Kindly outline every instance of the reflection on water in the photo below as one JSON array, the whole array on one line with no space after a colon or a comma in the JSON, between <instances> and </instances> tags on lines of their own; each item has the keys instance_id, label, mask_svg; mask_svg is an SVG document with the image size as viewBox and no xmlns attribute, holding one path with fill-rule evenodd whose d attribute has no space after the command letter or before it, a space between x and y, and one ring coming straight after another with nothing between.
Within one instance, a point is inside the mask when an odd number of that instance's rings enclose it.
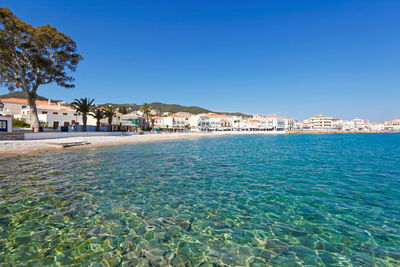
<instances>
[{"instance_id":1,"label":"reflection on water","mask_svg":"<svg viewBox=\"0 0 400 267\"><path fill-rule=\"evenodd\" d=\"M146 266L150 265L205 266L326 265L345 266L400 265L400 134L369 134L365 135L270 136L238 136L60 152L4 159L0 160L0 262L11 265L63 265L76 264L98 266Z\"/></svg>"}]
</instances>

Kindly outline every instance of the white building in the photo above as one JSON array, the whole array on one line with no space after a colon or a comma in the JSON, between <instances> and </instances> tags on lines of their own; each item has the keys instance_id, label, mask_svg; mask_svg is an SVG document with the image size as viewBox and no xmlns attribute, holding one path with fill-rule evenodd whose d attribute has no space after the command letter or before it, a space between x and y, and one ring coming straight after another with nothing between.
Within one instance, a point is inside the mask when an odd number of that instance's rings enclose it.
<instances>
[{"instance_id":1,"label":"white building","mask_svg":"<svg viewBox=\"0 0 400 267\"><path fill-rule=\"evenodd\" d=\"M400 118L398 119L391 120L389 121L385 121L384 125L385 129L385 130L392 131L400 131Z\"/></svg>"},{"instance_id":2,"label":"white building","mask_svg":"<svg viewBox=\"0 0 400 267\"><path fill-rule=\"evenodd\" d=\"M11 114L13 115L20 116L21 112L21 110L26 108L29 106L28 101L27 99L17 98L4 98L0 99L0 112L7 114ZM46 101L42 100L36 100L36 105L45 105L49 104L56 105L56 104L50 102L50 100Z\"/></svg>"},{"instance_id":3,"label":"white building","mask_svg":"<svg viewBox=\"0 0 400 267\"><path fill-rule=\"evenodd\" d=\"M189 118L182 115L176 114L172 114L166 117L163 117L162 122L162 129L170 130L174 131L178 131L187 130L190 125L189 122Z\"/></svg>"},{"instance_id":4,"label":"white building","mask_svg":"<svg viewBox=\"0 0 400 267\"><path fill-rule=\"evenodd\" d=\"M330 131L334 129L333 126L332 122L334 118L332 117L328 117L321 114L319 114L305 121L311 123L312 127L312 130L317 131Z\"/></svg>"},{"instance_id":5,"label":"white building","mask_svg":"<svg viewBox=\"0 0 400 267\"><path fill-rule=\"evenodd\" d=\"M196 115L192 115L189 119L189 123L192 131L200 131L198 132L207 131L230 131L234 130L237 125L242 119L242 117L223 114L210 113L206 114L206 113Z\"/></svg>"},{"instance_id":6,"label":"white building","mask_svg":"<svg viewBox=\"0 0 400 267\"><path fill-rule=\"evenodd\" d=\"M268 131L286 131L293 130L294 128L294 121L292 118L286 117L282 117L275 115L269 115L262 118L260 119L264 129Z\"/></svg>"},{"instance_id":7,"label":"white building","mask_svg":"<svg viewBox=\"0 0 400 267\"><path fill-rule=\"evenodd\" d=\"M0 113L0 133L7 132L12 132L12 115L4 114Z\"/></svg>"},{"instance_id":8,"label":"white building","mask_svg":"<svg viewBox=\"0 0 400 267\"><path fill-rule=\"evenodd\" d=\"M192 131L202 132L206 131L210 131L210 121L207 115L208 114L200 114L196 115L192 115L189 119L189 122L191 130Z\"/></svg>"},{"instance_id":9,"label":"white building","mask_svg":"<svg viewBox=\"0 0 400 267\"><path fill-rule=\"evenodd\" d=\"M369 129L372 131L383 131L385 130L385 126L384 123L376 122L371 123L369 125Z\"/></svg>"},{"instance_id":10,"label":"white building","mask_svg":"<svg viewBox=\"0 0 400 267\"><path fill-rule=\"evenodd\" d=\"M70 126L76 124L82 124L82 119L81 115L71 108L66 106L61 105L61 103L55 104L49 102L46 104L38 104L36 105L39 121L46 123L48 127L55 129L61 126ZM29 105L21 109L21 114L14 117L24 119L28 123L30 123L31 110Z\"/></svg>"}]
</instances>

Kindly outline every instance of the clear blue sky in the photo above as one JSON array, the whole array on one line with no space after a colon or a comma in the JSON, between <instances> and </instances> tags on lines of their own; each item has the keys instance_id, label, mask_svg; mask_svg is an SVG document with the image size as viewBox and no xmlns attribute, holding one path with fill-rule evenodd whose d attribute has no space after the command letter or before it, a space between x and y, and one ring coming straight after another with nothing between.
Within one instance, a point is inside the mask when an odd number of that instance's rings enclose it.
<instances>
[{"instance_id":1,"label":"clear blue sky","mask_svg":"<svg viewBox=\"0 0 400 267\"><path fill-rule=\"evenodd\" d=\"M244 0L160 1L143 0L139 1L69 0L2 0L0 5L10 8L14 13L28 23L35 25L50 24L69 35L77 42L79 51L84 57L75 74L76 88L69 90L52 86L39 88L39 95L69 101L79 97L95 97L97 103L111 102L118 103L139 103L156 101L189 105L197 105L213 110L287 115L301 120L320 113L350 120L356 116L378 121L400 117L400 1L369 0L261 1ZM5 93L6 89L0 87L0 93Z\"/></svg>"}]
</instances>

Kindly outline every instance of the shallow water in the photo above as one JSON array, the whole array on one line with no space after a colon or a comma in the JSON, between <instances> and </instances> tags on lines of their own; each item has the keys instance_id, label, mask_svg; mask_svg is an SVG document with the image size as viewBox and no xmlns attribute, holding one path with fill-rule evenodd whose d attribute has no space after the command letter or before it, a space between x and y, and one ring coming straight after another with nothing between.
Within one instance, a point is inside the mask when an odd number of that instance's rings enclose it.
<instances>
[{"instance_id":1,"label":"shallow water","mask_svg":"<svg viewBox=\"0 0 400 267\"><path fill-rule=\"evenodd\" d=\"M148 144L111 147L48 153L0 160L0 262L6 265L29 265L33 266L77 264L87 266L146 266L151 265L200 266L303 266L399 266L400 260L400 134L348 134L339 135L247 136L233 136Z\"/></svg>"}]
</instances>

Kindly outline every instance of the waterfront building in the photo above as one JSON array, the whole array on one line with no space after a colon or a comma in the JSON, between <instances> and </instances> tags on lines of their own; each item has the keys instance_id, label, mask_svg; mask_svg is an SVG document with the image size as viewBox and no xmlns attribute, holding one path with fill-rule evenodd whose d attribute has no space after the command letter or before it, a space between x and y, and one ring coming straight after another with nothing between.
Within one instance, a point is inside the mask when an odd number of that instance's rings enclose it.
<instances>
[{"instance_id":1,"label":"waterfront building","mask_svg":"<svg viewBox=\"0 0 400 267\"><path fill-rule=\"evenodd\" d=\"M153 116L152 119L154 120L153 129L154 130L158 131L164 128L164 122L163 118L165 117L159 116Z\"/></svg>"},{"instance_id":2,"label":"waterfront building","mask_svg":"<svg viewBox=\"0 0 400 267\"><path fill-rule=\"evenodd\" d=\"M52 103L49 101L44 104L36 104L39 121L45 123L49 127L54 129L58 129L58 127L63 126L70 126L76 124L82 124L82 119L81 114L77 112L73 109L69 107L65 106L60 102L56 104ZM13 117L23 119L28 123L30 122L31 109L29 105L25 105L25 107L21 109L20 114Z\"/></svg>"},{"instance_id":3,"label":"waterfront building","mask_svg":"<svg viewBox=\"0 0 400 267\"><path fill-rule=\"evenodd\" d=\"M135 113L128 113L120 116L120 120L121 121L116 121L116 124L118 124L118 122L120 122L120 130L123 131L131 131L135 130L142 129L145 127L146 123L145 118L141 116L139 116Z\"/></svg>"},{"instance_id":4,"label":"waterfront building","mask_svg":"<svg viewBox=\"0 0 400 267\"><path fill-rule=\"evenodd\" d=\"M219 114L211 113L206 115L209 121L210 125L209 130L212 131L230 131L232 127L232 123L231 122L232 118L231 117L224 114Z\"/></svg>"},{"instance_id":5,"label":"waterfront building","mask_svg":"<svg viewBox=\"0 0 400 267\"><path fill-rule=\"evenodd\" d=\"M175 113L163 118L163 123L164 129L176 131L182 131L187 129L188 126L189 128L189 121L188 117L181 115Z\"/></svg>"},{"instance_id":6,"label":"waterfront building","mask_svg":"<svg viewBox=\"0 0 400 267\"><path fill-rule=\"evenodd\" d=\"M304 126L304 122L300 121L297 121L297 120L293 122L293 130L296 131L302 131Z\"/></svg>"},{"instance_id":7,"label":"waterfront building","mask_svg":"<svg viewBox=\"0 0 400 267\"><path fill-rule=\"evenodd\" d=\"M265 122L265 129L269 131L282 131L286 130L293 129L293 123L294 123L293 119L286 117L282 117L275 115L267 115L269 116L265 116L262 120L266 121Z\"/></svg>"},{"instance_id":8,"label":"waterfront building","mask_svg":"<svg viewBox=\"0 0 400 267\"><path fill-rule=\"evenodd\" d=\"M357 131L357 128L355 122L352 120L336 120L338 121L333 121L333 128L339 130L346 132L355 131Z\"/></svg>"},{"instance_id":9,"label":"waterfront building","mask_svg":"<svg viewBox=\"0 0 400 267\"><path fill-rule=\"evenodd\" d=\"M3 104L0 104L0 110L5 113L9 114L18 115L18 117L21 113L21 110L26 108L29 107L28 101L27 99L15 98L2 98L0 101ZM46 101L42 100L36 100L36 104L39 105L58 105L49 101L51 100Z\"/></svg>"},{"instance_id":10,"label":"waterfront building","mask_svg":"<svg viewBox=\"0 0 400 267\"><path fill-rule=\"evenodd\" d=\"M374 123L370 123L368 128L372 131L384 131L385 127L384 123L376 122L372 122Z\"/></svg>"},{"instance_id":11,"label":"waterfront building","mask_svg":"<svg viewBox=\"0 0 400 267\"><path fill-rule=\"evenodd\" d=\"M193 115L188 119L189 121L191 131L199 132L210 131L210 121L208 116L206 115L208 114L202 113L204 114Z\"/></svg>"},{"instance_id":12,"label":"waterfront building","mask_svg":"<svg viewBox=\"0 0 400 267\"><path fill-rule=\"evenodd\" d=\"M13 116L9 114L5 114L0 112L0 133L7 132L12 132L12 118Z\"/></svg>"},{"instance_id":13,"label":"waterfront building","mask_svg":"<svg viewBox=\"0 0 400 267\"><path fill-rule=\"evenodd\" d=\"M312 126L312 130L317 131L329 131L333 130L332 123L332 121L335 119L332 117L328 117L321 114L320 114L313 117L306 121L306 122L310 122Z\"/></svg>"},{"instance_id":14,"label":"waterfront building","mask_svg":"<svg viewBox=\"0 0 400 267\"><path fill-rule=\"evenodd\" d=\"M384 129L390 131L400 131L400 118L398 119L397 119L386 121L384 123Z\"/></svg>"}]
</instances>

